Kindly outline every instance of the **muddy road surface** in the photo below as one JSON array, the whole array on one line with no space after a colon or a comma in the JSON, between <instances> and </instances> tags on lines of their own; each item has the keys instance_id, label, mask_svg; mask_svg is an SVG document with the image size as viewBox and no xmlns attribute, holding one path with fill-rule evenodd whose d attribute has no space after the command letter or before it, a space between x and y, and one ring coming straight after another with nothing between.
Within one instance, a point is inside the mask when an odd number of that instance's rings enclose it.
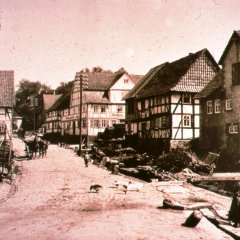
<instances>
[{"instance_id":1,"label":"muddy road surface","mask_svg":"<svg viewBox=\"0 0 240 240\"><path fill-rule=\"evenodd\" d=\"M86 169L83 159L75 155L73 150L61 148L50 144L47 157L21 161L21 174L17 178L6 198L2 199L0 203L0 240L30 240L34 239L43 240L95 240L122 239L126 240L161 239L167 240L178 239L186 239L190 240L201 239L207 240L218 239L232 239L230 236L224 233L211 224L207 219L203 218L196 228L188 228L181 226L190 213L186 211L168 210L159 208L162 204L165 194L150 183L144 183L143 188L139 191L129 191L125 194L122 188L116 188L113 184L114 180L128 181L130 178L122 175L113 175L108 171L91 164ZM104 187L97 193L89 189L92 184L99 184ZM137 181L135 178L130 181Z\"/></svg>"}]
</instances>

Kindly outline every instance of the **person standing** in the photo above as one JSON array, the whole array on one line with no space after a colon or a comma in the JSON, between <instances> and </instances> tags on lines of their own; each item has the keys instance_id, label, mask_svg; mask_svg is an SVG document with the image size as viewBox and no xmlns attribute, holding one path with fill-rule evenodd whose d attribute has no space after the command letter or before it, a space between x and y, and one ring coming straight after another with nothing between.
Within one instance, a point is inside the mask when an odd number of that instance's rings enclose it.
<instances>
[{"instance_id":1,"label":"person standing","mask_svg":"<svg viewBox=\"0 0 240 240\"><path fill-rule=\"evenodd\" d=\"M234 223L234 227L239 227L240 221L240 194L239 189L240 191L239 183L238 183L235 190L232 201L230 208L228 217L229 221Z\"/></svg>"},{"instance_id":2,"label":"person standing","mask_svg":"<svg viewBox=\"0 0 240 240\"><path fill-rule=\"evenodd\" d=\"M90 161L90 156L87 150L84 156L85 167L88 167L88 165Z\"/></svg>"}]
</instances>

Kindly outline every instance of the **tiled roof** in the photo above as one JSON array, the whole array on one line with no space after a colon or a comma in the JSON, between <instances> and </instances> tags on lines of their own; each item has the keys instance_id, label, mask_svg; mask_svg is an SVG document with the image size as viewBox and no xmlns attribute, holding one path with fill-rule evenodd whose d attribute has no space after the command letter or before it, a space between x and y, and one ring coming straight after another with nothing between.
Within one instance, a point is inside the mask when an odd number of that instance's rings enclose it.
<instances>
[{"instance_id":1,"label":"tiled roof","mask_svg":"<svg viewBox=\"0 0 240 240\"><path fill-rule=\"evenodd\" d=\"M223 72L221 69L210 82L206 85L204 89L197 94L196 94L195 98L204 98L208 97L213 94L215 94L217 92L222 92L223 88Z\"/></svg>"},{"instance_id":2,"label":"tiled roof","mask_svg":"<svg viewBox=\"0 0 240 240\"><path fill-rule=\"evenodd\" d=\"M130 77L132 81L136 84L143 78L143 75L139 75L129 74Z\"/></svg>"},{"instance_id":3,"label":"tiled roof","mask_svg":"<svg viewBox=\"0 0 240 240\"><path fill-rule=\"evenodd\" d=\"M110 103L110 102L107 98L103 97L104 93L101 91L83 91L83 103Z\"/></svg>"},{"instance_id":4,"label":"tiled roof","mask_svg":"<svg viewBox=\"0 0 240 240\"><path fill-rule=\"evenodd\" d=\"M111 72L102 72L98 73L87 73L88 79L88 89L91 90L107 90L112 82L113 80L113 73Z\"/></svg>"},{"instance_id":5,"label":"tiled roof","mask_svg":"<svg viewBox=\"0 0 240 240\"><path fill-rule=\"evenodd\" d=\"M62 94L57 95L51 94L43 94L43 104L45 111L48 111L53 105L62 95Z\"/></svg>"},{"instance_id":6,"label":"tiled roof","mask_svg":"<svg viewBox=\"0 0 240 240\"><path fill-rule=\"evenodd\" d=\"M123 98L123 100L136 97L141 90L148 84L148 82L152 80L152 76L163 67L166 63L163 64L158 66L157 66L149 70L149 72L139 80L136 84Z\"/></svg>"},{"instance_id":7,"label":"tiled roof","mask_svg":"<svg viewBox=\"0 0 240 240\"><path fill-rule=\"evenodd\" d=\"M14 71L0 71L0 107L12 107L14 104Z\"/></svg>"},{"instance_id":8,"label":"tiled roof","mask_svg":"<svg viewBox=\"0 0 240 240\"><path fill-rule=\"evenodd\" d=\"M109 88L115 84L125 73L134 81L134 83L138 82L139 78L143 76L139 75L128 74L126 70L122 68L117 71L113 73L114 72L103 72L95 73L89 72L91 73L85 73L86 76L87 74L88 80L88 89L91 90L98 91L102 91L109 90Z\"/></svg>"},{"instance_id":9,"label":"tiled roof","mask_svg":"<svg viewBox=\"0 0 240 240\"><path fill-rule=\"evenodd\" d=\"M60 110L64 109L69 108L70 104L70 93L62 95L56 102L55 100L55 102L48 110L47 112L58 110Z\"/></svg>"},{"instance_id":10,"label":"tiled roof","mask_svg":"<svg viewBox=\"0 0 240 240\"><path fill-rule=\"evenodd\" d=\"M231 45L233 40L237 40L240 41L240 30L235 30L232 35L230 39L229 40L228 44L226 46L225 50L224 50L222 55L219 61L219 64L222 65L225 57Z\"/></svg>"},{"instance_id":11,"label":"tiled roof","mask_svg":"<svg viewBox=\"0 0 240 240\"><path fill-rule=\"evenodd\" d=\"M181 79L187 72L194 62L204 53L208 56L212 63L215 65L216 69L219 69L215 61L206 48L202 50L170 63L168 62L151 69L135 86L124 98L124 100L135 97L141 98L145 97L154 96L165 93L169 91L184 91L197 92L203 88L201 87L189 86L186 84L181 84L177 85Z\"/></svg>"}]
</instances>

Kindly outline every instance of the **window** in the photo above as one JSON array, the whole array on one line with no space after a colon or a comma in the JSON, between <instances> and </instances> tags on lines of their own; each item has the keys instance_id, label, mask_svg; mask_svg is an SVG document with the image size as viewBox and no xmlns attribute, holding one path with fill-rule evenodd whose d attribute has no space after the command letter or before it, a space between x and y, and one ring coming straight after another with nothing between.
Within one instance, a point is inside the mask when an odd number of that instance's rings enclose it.
<instances>
[{"instance_id":1,"label":"window","mask_svg":"<svg viewBox=\"0 0 240 240\"><path fill-rule=\"evenodd\" d=\"M216 99L214 102L215 113L220 113L221 111L221 104L220 99Z\"/></svg>"},{"instance_id":2,"label":"window","mask_svg":"<svg viewBox=\"0 0 240 240\"><path fill-rule=\"evenodd\" d=\"M98 105L94 105L93 107L93 111L96 112L98 112Z\"/></svg>"},{"instance_id":3,"label":"window","mask_svg":"<svg viewBox=\"0 0 240 240\"><path fill-rule=\"evenodd\" d=\"M191 115L184 115L183 118L183 127L191 127Z\"/></svg>"},{"instance_id":4,"label":"window","mask_svg":"<svg viewBox=\"0 0 240 240\"><path fill-rule=\"evenodd\" d=\"M87 127L86 119L82 119L82 127L85 128Z\"/></svg>"},{"instance_id":5,"label":"window","mask_svg":"<svg viewBox=\"0 0 240 240\"><path fill-rule=\"evenodd\" d=\"M118 122L116 120L112 120L112 126Z\"/></svg>"},{"instance_id":6,"label":"window","mask_svg":"<svg viewBox=\"0 0 240 240\"><path fill-rule=\"evenodd\" d=\"M94 120L94 126L92 127L97 128L98 128L99 124L99 120Z\"/></svg>"},{"instance_id":7,"label":"window","mask_svg":"<svg viewBox=\"0 0 240 240\"><path fill-rule=\"evenodd\" d=\"M102 120L101 123L101 127L104 128L106 127L106 120Z\"/></svg>"},{"instance_id":8,"label":"window","mask_svg":"<svg viewBox=\"0 0 240 240\"><path fill-rule=\"evenodd\" d=\"M226 110L231 110L232 108L232 99L227 99L226 102Z\"/></svg>"},{"instance_id":9,"label":"window","mask_svg":"<svg viewBox=\"0 0 240 240\"><path fill-rule=\"evenodd\" d=\"M213 102L211 101L207 101L207 114L212 114L213 112Z\"/></svg>"},{"instance_id":10,"label":"window","mask_svg":"<svg viewBox=\"0 0 240 240\"><path fill-rule=\"evenodd\" d=\"M230 134L234 134L238 133L238 125L236 124L233 124L229 125L229 132Z\"/></svg>"},{"instance_id":11,"label":"window","mask_svg":"<svg viewBox=\"0 0 240 240\"><path fill-rule=\"evenodd\" d=\"M123 107L122 106L118 106L117 108L117 112L123 112Z\"/></svg>"},{"instance_id":12,"label":"window","mask_svg":"<svg viewBox=\"0 0 240 240\"><path fill-rule=\"evenodd\" d=\"M240 62L233 64L232 65L232 85L239 85L240 83Z\"/></svg>"},{"instance_id":13,"label":"window","mask_svg":"<svg viewBox=\"0 0 240 240\"><path fill-rule=\"evenodd\" d=\"M106 112L106 106L104 105L101 106L101 111L102 113Z\"/></svg>"},{"instance_id":14,"label":"window","mask_svg":"<svg viewBox=\"0 0 240 240\"><path fill-rule=\"evenodd\" d=\"M134 113L134 102L133 101L129 101L126 105L127 106L127 110L128 114L130 114Z\"/></svg>"},{"instance_id":15,"label":"window","mask_svg":"<svg viewBox=\"0 0 240 240\"><path fill-rule=\"evenodd\" d=\"M187 104L191 104L191 95L189 94L184 94L183 97L182 101L183 99L183 103Z\"/></svg>"},{"instance_id":16,"label":"window","mask_svg":"<svg viewBox=\"0 0 240 240\"><path fill-rule=\"evenodd\" d=\"M128 83L130 81L128 79L124 79L124 83Z\"/></svg>"}]
</instances>

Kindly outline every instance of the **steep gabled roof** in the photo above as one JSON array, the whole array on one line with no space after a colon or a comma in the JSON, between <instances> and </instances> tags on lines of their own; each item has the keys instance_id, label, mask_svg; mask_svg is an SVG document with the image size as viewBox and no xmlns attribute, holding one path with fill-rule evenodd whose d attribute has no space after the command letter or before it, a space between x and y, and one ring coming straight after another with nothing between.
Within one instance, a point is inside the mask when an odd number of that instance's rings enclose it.
<instances>
[{"instance_id":1,"label":"steep gabled roof","mask_svg":"<svg viewBox=\"0 0 240 240\"><path fill-rule=\"evenodd\" d=\"M110 103L110 101L106 98L103 96L103 92L101 91L84 91L83 94L83 103Z\"/></svg>"},{"instance_id":2,"label":"steep gabled roof","mask_svg":"<svg viewBox=\"0 0 240 240\"><path fill-rule=\"evenodd\" d=\"M136 97L141 90L148 84L148 82L152 80L152 78L156 72L163 68L163 67L166 63L163 64L158 66L157 66L149 70L149 72L139 80L136 84L123 98L123 100L124 100Z\"/></svg>"},{"instance_id":3,"label":"steep gabled roof","mask_svg":"<svg viewBox=\"0 0 240 240\"><path fill-rule=\"evenodd\" d=\"M124 74L128 74L128 76L132 79L135 84L139 79L142 76L140 75L131 75L127 73L127 72L124 68L120 68L118 71L114 72L114 73L110 71L109 72L103 71L105 72L93 72L85 73L86 76L87 74L88 82L88 90L97 91L106 91L110 89Z\"/></svg>"},{"instance_id":4,"label":"steep gabled roof","mask_svg":"<svg viewBox=\"0 0 240 240\"><path fill-rule=\"evenodd\" d=\"M0 71L0 107L12 107L14 104L14 71Z\"/></svg>"},{"instance_id":5,"label":"steep gabled roof","mask_svg":"<svg viewBox=\"0 0 240 240\"><path fill-rule=\"evenodd\" d=\"M47 111L51 108L56 101L63 95L61 94L57 95L51 94L43 94L43 102L44 110Z\"/></svg>"},{"instance_id":6,"label":"steep gabled roof","mask_svg":"<svg viewBox=\"0 0 240 240\"><path fill-rule=\"evenodd\" d=\"M207 49L202 50L170 63L168 62L151 69L135 86L124 98L124 100L135 97L141 98L143 97L154 96L165 93L169 91L189 91L192 89L186 89L189 87L185 85L183 90L183 86L179 86L177 85L190 68L203 53L206 54L216 68L216 69L220 69L217 64ZM196 92L196 89L193 90Z\"/></svg>"},{"instance_id":7,"label":"steep gabled roof","mask_svg":"<svg viewBox=\"0 0 240 240\"><path fill-rule=\"evenodd\" d=\"M223 92L223 72L221 69L210 82L206 85L204 89L197 94L196 94L195 98L206 98L214 94L221 93Z\"/></svg>"},{"instance_id":8,"label":"steep gabled roof","mask_svg":"<svg viewBox=\"0 0 240 240\"><path fill-rule=\"evenodd\" d=\"M136 84L142 79L144 75L140 75L130 74L129 75L132 81Z\"/></svg>"},{"instance_id":9,"label":"steep gabled roof","mask_svg":"<svg viewBox=\"0 0 240 240\"><path fill-rule=\"evenodd\" d=\"M68 108L69 108L70 104L70 93L68 93L63 95L56 101L55 102L50 108L49 108L47 112L49 112L57 110L62 110Z\"/></svg>"},{"instance_id":10,"label":"steep gabled roof","mask_svg":"<svg viewBox=\"0 0 240 240\"><path fill-rule=\"evenodd\" d=\"M123 68L120 69L113 74L112 80L110 84L111 85L109 85L107 90L108 90L121 78L124 74L128 74L126 70Z\"/></svg>"},{"instance_id":11,"label":"steep gabled roof","mask_svg":"<svg viewBox=\"0 0 240 240\"><path fill-rule=\"evenodd\" d=\"M219 61L219 64L222 65L225 57L233 41L240 40L240 30L236 30L238 31L234 31L224 51Z\"/></svg>"},{"instance_id":12,"label":"steep gabled roof","mask_svg":"<svg viewBox=\"0 0 240 240\"><path fill-rule=\"evenodd\" d=\"M88 78L88 89L90 90L94 90L99 91L97 90L103 91L108 89L113 80L113 73L111 72L102 72L98 73L86 73L86 74Z\"/></svg>"}]
</instances>

